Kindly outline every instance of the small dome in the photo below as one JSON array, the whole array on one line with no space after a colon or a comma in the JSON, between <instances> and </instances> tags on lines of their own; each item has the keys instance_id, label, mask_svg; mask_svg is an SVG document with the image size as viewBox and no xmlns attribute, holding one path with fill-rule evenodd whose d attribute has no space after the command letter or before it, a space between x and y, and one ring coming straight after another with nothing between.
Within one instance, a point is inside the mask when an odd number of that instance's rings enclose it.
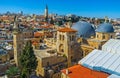
<instances>
[{"instance_id":1,"label":"small dome","mask_svg":"<svg viewBox=\"0 0 120 78\"><path fill-rule=\"evenodd\" d=\"M109 23L102 23L104 24L100 24L96 30L96 32L109 33L113 33L114 31L113 25Z\"/></svg>"},{"instance_id":2,"label":"small dome","mask_svg":"<svg viewBox=\"0 0 120 78\"><path fill-rule=\"evenodd\" d=\"M78 31L78 36L80 37L89 38L90 36L94 36L95 35L95 31L91 24L87 22L81 21L78 22L74 24L73 24L72 28Z\"/></svg>"}]
</instances>

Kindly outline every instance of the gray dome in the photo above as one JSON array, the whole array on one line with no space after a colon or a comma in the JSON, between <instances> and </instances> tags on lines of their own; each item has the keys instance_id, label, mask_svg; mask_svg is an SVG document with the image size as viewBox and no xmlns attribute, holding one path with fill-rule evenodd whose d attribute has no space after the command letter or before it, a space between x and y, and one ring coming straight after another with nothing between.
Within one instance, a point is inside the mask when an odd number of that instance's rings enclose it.
<instances>
[{"instance_id":1,"label":"gray dome","mask_svg":"<svg viewBox=\"0 0 120 78\"><path fill-rule=\"evenodd\" d=\"M95 31L91 24L87 22L81 21L78 22L74 24L73 24L72 28L78 31L78 36L81 37L87 38L91 36L94 36L95 35Z\"/></svg>"},{"instance_id":2,"label":"gray dome","mask_svg":"<svg viewBox=\"0 0 120 78\"><path fill-rule=\"evenodd\" d=\"M114 31L113 25L109 23L102 23L104 24L100 24L96 30L96 32L109 33L113 33Z\"/></svg>"}]
</instances>

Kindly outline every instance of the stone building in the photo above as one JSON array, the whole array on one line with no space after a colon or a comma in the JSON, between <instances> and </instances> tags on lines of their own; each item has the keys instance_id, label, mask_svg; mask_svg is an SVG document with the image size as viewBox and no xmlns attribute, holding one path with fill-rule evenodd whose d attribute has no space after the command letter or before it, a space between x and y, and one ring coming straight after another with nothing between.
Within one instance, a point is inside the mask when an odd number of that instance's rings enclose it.
<instances>
[{"instance_id":1,"label":"stone building","mask_svg":"<svg viewBox=\"0 0 120 78\"><path fill-rule=\"evenodd\" d=\"M67 58L68 63L68 67L72 65L72 60L78 60L76 59L80 58L81 52L79 50L79 46L78 45L80 44L77 43L76 34L77 31L73 29L69 28L61 28L63 29L59 29L57 32L57 51L58 53L66 56ZM74 50L78 49L77 50L77 51Z\"/></svg>"},{"instance_id":2,"label":"stone building","mask_svg":"<svg viewBox=\"0 0 120 78\"><path fill-rule=\"evenodd\" d=\"M38 63L38 65L36 69L36 73L38 76L42 76L44 78L60 78L61 76L60 70L65 69L63 68L69 67L75 65L78 61L89 53L94 49L101 49L101 47L108 39L113 38L114 38L114 30L112 25L108 23L101 24L95 31L95 29L91 24L86 22L80 21L76 23L71 27L72 26L64 27L63 27L57 30L57 33L55 37L54 36L50 37L43 37L42 40L39 40L42 38L38 37L42 35L38 34L36 34L37 36L37 38L33 38L32 40L37 40L37 42L33 41L35 45L33 45L35 55L36 55ZM14 42L14 57L17 67L19 64L19 63L18 59L22 51L24 43L25 43L25 38L22 33L21 34L17 26L19 25L15 24L18 22L16 20L16 22L14 25L14 36L13 34ZM35 46L37 43L37 47ZM103 30L104 28L104 32Z\"/></svg>"},{"instance_id":3,"label":"stone building","mask_svg":"<svg viewBox=\"0 0 120 78\"><path fill-rule=\"evenodd\" d=\"M79 43L82 44L80 46L81 52L82 50L83 56L82 57L86 56L88 53L95 49L101 49L102 45L107 41L112 38L115 38L115 33L113 27L113 25L109 23L104 23L99 25L97 29L93 28L93 26L89 23L82 21L80 21L78 22L74 24L73 24L72 28L77 30L78 31L77 35L78 39L77 37Z\"/></svg>"},{"instance_id":4,"label":"stone building","mask_svg":"<svg viewBox=\"0 0 120 78\"><path fill-rule=\"evenodd\" d=\"M23 34L24 39L31 38L33 38L34 34L32 30L25 30L24 29Z\"/></svg>"},{"instance_id":5,"label":"stone building","mask_svg":"<svg viewBox=\"0 0 120 78\"><path fill-rule=\"evenodd\" d=\"M60 70L67 67L71 66L75 64L75 60L81 59L80 58L80 56L81 54L79 50L78 52L79 46L74 46L72 45L77 45L76 34L77 31L73 29L69 28L61 28L63 29L59 29L57 32L57 38L56 42L52 42L51 40L51 42L46 41L46 43L43 43L39 45L41 46L40 49L34 49L36 56L38 60L38 65L36 70L37 74L37 75L41 75L42 77L49 78L60 78L61 75ZM44 45L47 44L48 44L49 42L49 45ZM75 47L75 49L72 48ZM49 40L50 41L50 37ZM76 50L77 48L77 52ZM55 43L57 44L54 44Z\"/></svg>"},{"instance_id":6,"label":"stone building","mask_svg":"<svg viewBox=\"0 0 120 78\"><path fill-rule=\"evenodd\" d=\"M63 68L69 67L75 65L78 61L78 60L82 58L92 51L94 49L101 49L101 46L108 40L112 38L114 38L114 30L112 25L108 23L104 23L98 26L98 28L96 29L89 23L81 21L75 23L71 28L65 27L58 29L56 39L57 37L57 41L55 38L45 38L42 44L41 43L37 44L40 46L41 44L42 48L39 50L35 50L36 53L39 53L35 55L37 56L39 63L37 64L39 64L36 71L38 75L43 75L41 76L45 77L49 75L45 73L52 72L48 74L51 75L47 78L59 78L60 76L59 70ZM54 67L57 68L57 72L56 73L56 69L54 69ZM62 68L61 66L62 64ZM105 30L102 30L103 29ZM45 47L46 46L48 47Z\"/></svg>"},{"instance_id":7,"label":"stone building","mask_svg":"<svg viewBox=\"0 0 120 78\"><path fill-rule=\"evenodd\" d=\"M0 49L0 64L5 63L7 60L8 62L9 57L8 52L3 49Z\"/></svg>"}]
</instances>

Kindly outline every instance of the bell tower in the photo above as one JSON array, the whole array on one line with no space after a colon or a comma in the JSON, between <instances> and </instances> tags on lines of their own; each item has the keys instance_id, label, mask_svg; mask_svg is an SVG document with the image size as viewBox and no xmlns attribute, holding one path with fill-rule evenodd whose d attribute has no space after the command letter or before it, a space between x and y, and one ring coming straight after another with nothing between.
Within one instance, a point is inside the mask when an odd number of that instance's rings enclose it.
<instances>
[{"instance_id":1,"label":"bell tower","mask_svg":"<svg viewBox=\"0 0 120 78\"><path fill-rule=\"evenodd\" d=\"M71 55L72 45L74 41L75 43L76 39L76 33L77 31L70 28L61 28L63 29L59 29L57 32L57 52L62 55L65 55L67 57L68 67L72 66L71 65L71 57L72 59Z\"/></svg>"},{"instance_id":2,"label":"bell tower","mask_svg":"<svg viewBox=\"0 0 120 78\"><path fill-rule=\"evenodd\" d=\"M45 18L45 21L48 22L48 7L46 3L45 14L44 13Z\"/></svg>"},{"instance_id":3,"label":"bell tower","mask_svg":"<svg viewBox=\"0 0 120 78\"><path fill-rule=\"evenodd\" d=\"M19 58L21 54L23 47L23 38L24 38L21 32L20 31L19 27L18 24L19 26L17 16L14 17L14 21L13 34L13 38L14 52L14 59L17 67L18 65L19 67Z\"/></svg>"}]
</instances>

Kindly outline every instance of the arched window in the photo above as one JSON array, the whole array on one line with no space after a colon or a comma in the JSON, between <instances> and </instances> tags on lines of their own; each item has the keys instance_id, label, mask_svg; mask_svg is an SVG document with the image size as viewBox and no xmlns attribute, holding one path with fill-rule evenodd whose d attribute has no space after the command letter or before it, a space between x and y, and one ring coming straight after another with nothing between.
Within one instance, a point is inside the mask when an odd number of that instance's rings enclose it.
<instances>
[{"instance_id":1,"label":"arched window","mask_svg":"<svg viewBox=\"0 0 120 78\"><path fill-rule=\"evenodd\" d=\"M63 48L62 50L61 48L61 52L64 52Z\"/></svg>"},{"instance_id":2,"label":"arched window","mask_svg":"<svg viewBox=\"0 0 120 78\"><path fill-rule=\"evenodd\" d=\"M100 35L97 35L97 39L99 36Z\"/></svg>"},{"instance_id":3,"label":"arched window","mask_svg":"<svg viewBox=\"0 0 120 78\"><path fill-rule=\"evenodd\" d=\"M80 37L83 37L83 35L80 35Z\"/></svg>"},{"instance_id":4,"label":"arched window","mask_svg":"<svg viewBox=\"0 0 120 78\"><path fill-rule=\"evenodd\" d=\"M64 40L64 36L63 34L63 39L61 40Z\"/></svg>"},{"instance_id":5,"label":"arched window","mask_svg":"<svg viewBox=\"0 0 120 78\"><path fill-rule=\"evenodd\" d=\"M105 35L103 35L103 39L105 39Z\"/></svg>"},{"instance_id":6,"label":"arched window","mask_svg":"<svg viewBox=\"0 0 120 78\"><path fill-rule=\"evenodd\" d=\"M111 38L113 38L112 34L110 37Z\"/></svg>"},{"instance_id":7,"label":"arched window","mask_svg":"<svg viewBox=\"0 0 120 78\"><path fill-rule=\"evenodd\" d=\"M70 36L69 39L70 37L70 41L74 41L74 36Z\"/></svg>"},{"instance_id":8,"label":"arched window","mask_svg":"<svg viewBox=\"0 0 120 78\"><path fill-rule=\"evenodd\" d=\"M49 66L49 62L47 62L47 66Z\"/></svg>"},{"instance_id":9,"label":"arched window","mask_svg":"<svg viewBox=\"0 0 120 78\"><path fill-rule=\"evenodd\" d=\"M59 35L59 39L61 40L61 35Z\"/></svg>"},{"instance_id":10,"label":"arched window","mask_svg":"<svg viewBox=\"0 0 120 78\"><path fill-rule=\"evenodd\" d=\"M73 58L73 56L71 56L71 61Z\"/></svg>"}]
</instances>

